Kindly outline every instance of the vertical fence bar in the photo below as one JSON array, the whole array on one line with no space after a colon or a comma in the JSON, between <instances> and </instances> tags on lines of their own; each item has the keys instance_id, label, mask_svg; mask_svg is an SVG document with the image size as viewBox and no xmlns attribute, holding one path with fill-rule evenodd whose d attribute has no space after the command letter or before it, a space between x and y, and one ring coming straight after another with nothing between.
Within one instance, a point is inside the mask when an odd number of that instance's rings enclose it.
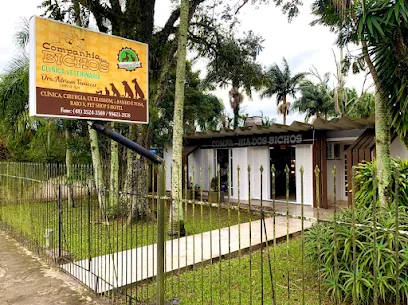
<instances>
[{"instance_id":1,"label":"vertical fence bar","mask_svg":"<svg viewBox=\"0 0 408 305\"><path fill-rule=\"evenodd\" d=\"M185 211L183 220L184 222L184 226L186 225L188 217L188 203L189 199L188 188L189 181L188 172L188 168L186 164L184 167L184 183L185 188L184 197ZM188 240L186 234L184 234L185 236L185 267L189 266L188 265Z\"/></svg>"},{"instance_id":2,"label":"vertical fence bar","mask_svg":"<svg viewBox=\"0 0 408 305\"><path fill-rule=\"evenodd\" d=\"M164 279L165 275L164 264L164 258L165 236L165 208L164 204L165 192L165 188L164 163L159 167L158 176L158 193L159 197L158 216L157 244L157 290L156 294L157 300L157 305L164 305L165 286Z\"/></svg>"},{"instance_id":3,"label":"vertical fence bar","mask_svg":"<svg viewBox=\"0 0 408 305\"><path fill-rule=\"evenodd\" d=\"M248 176L247 174L248 182L248 203L249 223L248 222L249 230L249 272L250 288L249 286L250 297L249 304L252 304L252 299L253 295L252 290L252 227L251 215L252 213L251 208L252 210L251 203L251 168L249 164L248 166Z\"/></svg>"},{"instance_id":4,"label":"vertical fence bar","mask_svg":"<svg viewBox=\"0 0 408 305\"><path fill-rule=\"evenodd\" d=\"M261 272L260 276L261 284L261 304L263 305L264 303L264 283L263 278L264 274L263 265L263 224L264 220L263 199L263 167L261 164L260 171L260 202L261 214L262 216L260 222L260 238L261 242L260 257L260 268ZM267 245L268 241L266 238L265 242Z\"/></svg>"},{"instance_id":5,"label":"vertical fence bar","mask_svg":"<svg viewBox=\"0 0 408 305\"><path fill-rule=\"evenodd\" d=\"M333 235L334 247L333 252L334 250L334 277L335 279L334 286L335 292L334 290L335 304L337 305L339 300L339 292L338 290L339 280L338 259L337 254L338 256L337 241L337 202L336 183L337 173L336 166L334 166L332 171L333 177L333 185L334 207L334 230Z\"/></svg>"},{"instance_id":6,"label":"vertical fence bar","mask_svg":"<svg viewBox=\"0 0 408 305\"><path fill-rule=\"evenodd\" d=\"M210 231L210 269L209 267L210 273L210 304L213 304L213 267L212 269L213 263L213 241L212 236L213 238L212 229L212 200L211 196L213 192L212 188L213 188L212 184L212 180L214 180L210 177L212 176L211 166L209 166L208 169L208 181L209 185L208 200L209 213Z\"/></svg>"},{"instance_id":7,"label":"vertical fence bar","mask_svg":"<svg viewBox=\"0 0 408 305\"><path fill-rule=\"evenodd\" d=\"M300 170L301 180L301 230L301 259L302 279L302 305L306 304L305 303L305 284L304 263L304 168L302 164Z\"/></svg>"},{"instance_id":8,"label":"vertical fence bar","mask_svg":"<svg viewBox=\"0 0 408 305\"><path fill-rule=\"evenodd\" d=\"M231 179L230 172L230 168L228 165L227 171L227 175L228 205L228 254L229 252L228 261L228 287L231 287L231 258L232 260L231 253L231 224L230 220L231 214L231 187L230 183ZM228 289L228 304L230 305L231 303L231 290L233 289Z\"/></svg>"},{"instance_id":9,"label":"vertical fence bar","mask_svg":"<svg viewBox=\"0 0 408 305\"><path fill-rule=\"evenodd\" d=\"M321 285L321 254L320 233L320 227L317 231L317 241L318 261L318 271L317 269L318 275L318 291L319 297L318 295L319 300L319 304L322 304ZM317 223L319 226L320 218L320 192L319 188L320 184L320 170L318 166L316 166L315 171L316 191L316 195L315 193L316 198L317 212Z\"/></svg>"},{"instance_id":10,"label":"vertical fence bar","mask_svg":"<svg viewBox=\"0 0 408 305\"><path fill-rule=\"evenodd\" d=\"M357 304L356 285L357 276L356 271L357 273L356 252L356 220L355 207L356 209L355 195L357 187L356 170L355 166L353 166L352 169L352 186L353 188L351 193L352 197L352 238L353 260L353 285L352 292L353 300L353 304Z\"/></svg>"},{"instance_id":11,"label":"vertical fence bar","mask_svg":"<svg viewBox=\"0 0 408 305\"><path fill-rule=\"evenodd\" d=\"M204 250L203 243L203 170L201 165L199 170L200 172L200 231L201 231L200 235L200 239L201 249L200 248L201 254L201 304L204 304L204 286L203 288L204 282L204 275L203 254Z\"/></svg>"},{"instance_id":12,"label":"vertical fence bar","mask_svg":"<svg viewBox=\"0 0 408 305\"><path fill-rule=\"evenodd\" d=\"M285 190L286 208L286 242L287 258L289 261L290 257L290 253L289 238L290 233L289 224L289 175L289 168L287 164L285 167L285 173L286 181L285 185L286 191ZM287 271L287 295L288 305L290 302L290 267L288 264Z\"/></svg>"},{"instance_id":13,"label":"vertical fence bar","mask_svg":"<svg viewBox=\"0 0 408 305\"><path fill-rule=\"evenodd\" d=\"M195 190L195 166L193 163L192 168L192 183L191 187L192 191L192 210L193 226L195 229L195 207L196 203ZM195 253L196 249L195 248L195 238L196 234L194 234L193 237L193 263L192 267L193 273L193 294L196 295L196 277L195 266L196 262Z\"/></svg>"},{"instance_id":14,"label":"vertical fence bar","mask_svg":"<svg viewBox=\"0 0 408 305\"><path fill-rule=\"evenodd\" d=\"M272 195L273 215L273 266L272 273L276 275L276 202L275 198L276 196L276 192L275 188L276 186L275 182L276 174L276 170L274 164L272 164L271 167L271 176L272 182L271 180ZM272 283L273 287L276 287L276 279L275 281L276 276L274 276L272 280ZM276 293L273 293L273 301L275 305L276 303Z\"/></svg>"},{"instance_id":15,"label":"vertical fence bar","mask_svg":"<svg viewBox=\"0 0 408 305\"><path fill-rule=\"evenodd\" d=\"M396 300L396 304L394 305L400 305L400 292L399 288L400 284L400 270L399 259L400 261L399 252L399 215L400 187L399 183L400 177L400 173L398 167L397 167L395 171L395 227L394 244L395 250L394 248L395 254L395 278Z\"/></svg>"},{"instance_id":16,"label":"vertical fence bar","mask_svg":"<svg viewBox=\"0 0 408 305\"><path fill-rule=\"evenodd\" d=\"M240 213L241 209L240 194L240 168L238 164L237 169L237 185L238 205L238 269L241 270L241 259L242 255L241 250L241 217ZM242 304L242 300L241 291L242 284L241 277L239 279L238 285L238 289L239 293L238 294L238 298L239 304Z\"/></svg>"},{"instance_id":17,"label":"vertical fence bar","mask_svg":"<svg viewBox=\"0 0 408 305\"><path fill-rule=\"evenodd\" d=\"M377 276L378 268L377 263L378 265L377 259L378 255L377 254L377 198L376 194L378 187L376 172L375 168L373 167L372 175L373 179L373 204L372 208L373 218L372 224L373 222L373 287L374 285L373 303L374 305L378 305L378 283Z\"/></svg>"},{"instance_id":18,"label":"vertical fence bar","mask_svg":"<svg viewBox=\"0 0 408 305\"><path fill-rule=\"evenodd\" d=\"M62 206L61 189L61 185L59 182L58 187L58 258L61 258L62 256L62 214Z\"/></svg>"},{"instance_id":19,"label":"vertical fence bar","mask_svg":"<svg viewBox=\"0 0 408 305\"><path fill-rule=\"evenodd\" d=\"M217 188L218 186L217 193L217 203L218 221L217 226L218 224L218 236L219 256L219 264L218 262L219 270L219 284L218 288L219 292L219 298L218 303L220 303L222 298L222 291L221 287L222 281L222 261L221 240L221 217L220 213L221 203L221 177L220 164L218 164L217 167Z\"/></svg>"}]
</instances>

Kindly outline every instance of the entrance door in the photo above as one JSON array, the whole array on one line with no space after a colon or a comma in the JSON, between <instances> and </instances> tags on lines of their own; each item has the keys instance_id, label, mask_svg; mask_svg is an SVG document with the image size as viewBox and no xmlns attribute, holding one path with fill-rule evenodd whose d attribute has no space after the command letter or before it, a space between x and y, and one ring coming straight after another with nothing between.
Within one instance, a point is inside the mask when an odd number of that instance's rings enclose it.
<instances>
[{"instance_id":1,"label":"entrance door","mask_svg":"<svg viewBox=\"0 0 408 305\"><path fill-rule=\"evenodd\" d=\"M233 164L232 159L232 149L217 149L216 152L216 169L219 165L220 169L220 185L221 189L220 190L224 192L228 192L228 185L230 188L230 195L233 196L233 185L232 168Z\"/></svg>"},{"instance_id":2,"label":"entrance door","mask_svg":"<svg viewBox=\"0 0 408 305\"><path fill-rule=\"evenodd\" d=\"M275 147L272 149L270 149L270 164L275 166L275 198L278 200L286 200L286 174L285 169L287 165L289 169L289 201L296 201L296 187L295 152L295 147ZM271 198L273 198L273 194L272 177L271 178Z\"/></svg>"}]
</instances>

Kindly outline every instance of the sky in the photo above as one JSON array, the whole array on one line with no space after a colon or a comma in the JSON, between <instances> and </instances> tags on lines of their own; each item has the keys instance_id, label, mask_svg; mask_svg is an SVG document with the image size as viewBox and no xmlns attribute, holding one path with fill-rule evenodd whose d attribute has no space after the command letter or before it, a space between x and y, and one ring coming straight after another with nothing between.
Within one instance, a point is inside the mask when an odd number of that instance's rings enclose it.
<instances>
[{"instance_id":1,"label":"sky","mask_svg":"<svg viewBox=\"0 0 408 305\"><path fill-rule=\"evenodd\" d=\"M286 58L293 73L306 72L314 66L322 74L328 72L335 73L336 69L333 52L339 57L339 52L335 44L335 36L328 28L321 26L310 27L310 23L314 18L311 14L310 5L312 0L306 0L300 10L300 15L293 19L291 23L287 22L287 17L282 14L280 8L276 8L273 4L260 6L259 8L249 5L245 6L240 12L241 32L251 30L264 38L263 49L257 60L262 64L267 67L275 63L282 65L282 57ZM13 35L22 17L28 18L33 15L38 15L42 12L37 7L43 0L14 0L12 8L4 9L0 12L0 27L2 31L0 43L0 70L2 72L17 51L13 43ZM277 115L276 98L262 99L254 92L252 100L246 97L241 109L250 116L264 115L275 118L278 123L282 123L282 116ZM171 10L170 0L156 0L156 26L163 26ZM364 80L364 75L350 75L347 79L347 86L356 88L360 93ZM233 116L228 100L228 89L218 89L213 92L224 104L227 113ZM304 121L304 115L291 112L287 119L288 125L293 121ZM194 68L200 70L205 76L205 61L200 61L195 64ZM335 80L333 76L332 86ZM289 97L290 102L294 101Z\"/></svg>"}]
</instances>

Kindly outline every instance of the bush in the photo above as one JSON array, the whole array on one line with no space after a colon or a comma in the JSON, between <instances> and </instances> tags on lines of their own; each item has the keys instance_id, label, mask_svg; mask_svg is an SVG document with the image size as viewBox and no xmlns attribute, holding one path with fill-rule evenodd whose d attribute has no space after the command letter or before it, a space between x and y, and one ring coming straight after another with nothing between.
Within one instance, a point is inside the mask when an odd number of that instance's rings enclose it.
<instances>
[{"instance_id":1,"label":"bush","mask_svg":"<svg viewBox=\"0 0 408 305\"><path fill-rule=\"evenodd\" d=\"M377 298L379 304L395 304L398 288L401 304L408 304L408 235L395 232L397 209L394 201L387 207L381 208L376 203L376 220L373 216L373 197L374 191L372 175L375 164L369 163L358 166L357 178L360 183L356 196L356 206L355 210L349 208L338 214L336 229L333 221L321 223L311 228L306 234L306 249L308 257L319 265L322 287L333 301L337 294L340 302L351 303L355 300L359 304L372 304L374 297L374 270L376 266L377 285ZM398 202L398 231L408 231L408 211L407 188L408 161L393 161L393 170L399 169L401 174L398 180L400 187L400 194ZM376 244L374 248L374 220L377 231ZM354 240L356 246L354 263L353 246ZM374 251L376 248L377 260L376 265ZM337 272L335 266L335 258L337 258ZM392 199L396 197L392 190ZM359 225L353 228L353 222ZM397 272L397 254L399 267ZM399 271L398 281L397 275Z\"/></svg>"},{"instance_id":2,"label":"bush","mask_svg":"<svg viewBox=\"0 0 408 305\"><path fill-rule=\"evenodd\" d=\"M373 200L374 191L373 174L376 170L376 161L360 164L356 167L356 173L355 180L358 190L355 199L357 207L370 207ZM401 205L408 206L408 183L407 179L408 175L408 160L401 160L391 159L391 168L393 174L390 189L391 200L395 200L396 181L395 181L397 170L399 171L398 183L399 187L399 204ZM378 188L376 188L376 198L378 201Z\"/></svg>"}]
</instances>

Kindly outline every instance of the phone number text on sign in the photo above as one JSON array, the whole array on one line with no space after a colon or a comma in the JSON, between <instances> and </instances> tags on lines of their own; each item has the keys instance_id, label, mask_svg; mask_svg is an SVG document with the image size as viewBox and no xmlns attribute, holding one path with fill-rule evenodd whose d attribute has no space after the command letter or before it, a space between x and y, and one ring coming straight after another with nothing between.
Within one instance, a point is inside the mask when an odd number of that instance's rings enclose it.
<instances>
[{"instance_id":1,"label":"phone number text on sign","mask_svg":"<svg viewBox=\"0 0 408 305\"><path fill-rule=\"evenodd\" d=\"M78 108L68 109L64 107L60 107L60 113L63 114L73 114L77 115L94 116L103 116L118 118L131 118L131 114L126 112L116 112L112 111L96 110L84 109Z\"/></svg>"}]
</instances>

